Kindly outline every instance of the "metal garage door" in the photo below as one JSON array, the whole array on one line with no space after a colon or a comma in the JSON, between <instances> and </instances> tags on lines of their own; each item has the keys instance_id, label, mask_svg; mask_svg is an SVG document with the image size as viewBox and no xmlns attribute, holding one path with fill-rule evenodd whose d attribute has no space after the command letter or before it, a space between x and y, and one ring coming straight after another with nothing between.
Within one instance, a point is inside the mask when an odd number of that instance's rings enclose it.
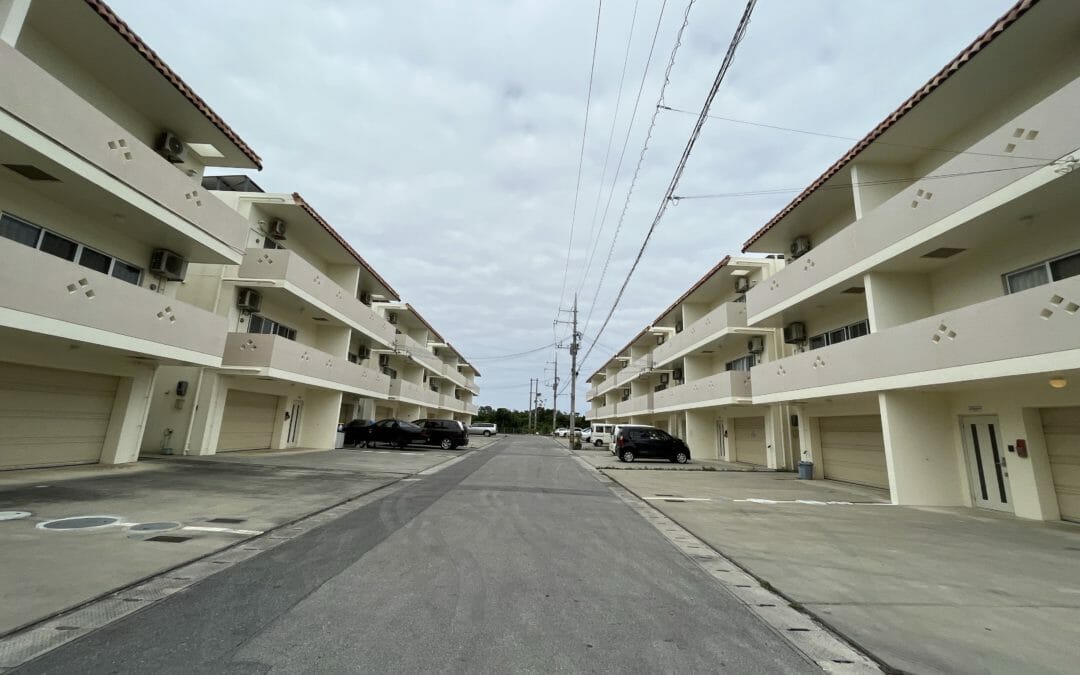
<instances>
[{"instance_id":1,"label":"metal garage door","mask_svg":"<svg viewBox=\"0 0 1080 675\"><path fill-rule=\"evenodd\" d=\"M264 449L270 448L273 433L277 419L278 397L236 390L228 390L218 442L217 451Z\"/></svg>"},{"instance_id":2,"label":"metal garage door","mask_svg":"<svg viewBox=\"0 0 1080 675\"><path fill-rule=\"evenodd\" d=\"M1080 520L1080 406L1067 408L1046 408L1041 410L1043 429L1061 516L1063 519Z\"/></svg>"},{"instance_id":3,"label":"metal garage door","mask_svg":"<svg viewBox=\"0 0 1080 675\"><path fill-rule=\"evenodd\" d=\"M765 436L765 426L764 417L734 418L735 456L735 461L764 466L767 465L767 458Z\"/></svg>"},{"instance_id":4,"label":"metal garage door","mask_svg":"<svg viewBox=\"0 0 1080 675\"><path fill-rule=\"evenodd\" d=\"M92 463L99 462L119 382L117 377L4 363L0 363L0 468L7 468Z\"/></svg>"},{"instance_id":5,"label":"metal garage door","mask_svg":"<svg viewBox=\"0 0 1080 675\"><path fill-rule=\"evenodd\" d=\"M879 415L824 417L819 419L824 478L883 488L889 487L881 422Z\"/></svg>"}]
</instances>

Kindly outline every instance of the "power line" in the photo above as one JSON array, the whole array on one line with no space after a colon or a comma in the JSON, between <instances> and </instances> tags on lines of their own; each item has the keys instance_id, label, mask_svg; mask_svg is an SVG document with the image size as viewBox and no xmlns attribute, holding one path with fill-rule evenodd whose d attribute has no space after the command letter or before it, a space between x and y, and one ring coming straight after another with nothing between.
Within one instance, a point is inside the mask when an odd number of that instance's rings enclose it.
<instances>
[{"instance_id":1,"label":"power line","mask_svg":"<svg viewBox=\"0 0 1080 675\"><path fill-rule=\"evenodd\" d=\"M531 354L548 349L555 346L555 342L533 349L517 353L493 356L477 357L470 357L470 361L500 360L514 358Z\"/></svg>"},{"instance_id":2,"label":"power line","mask_svg":"<svg viewBox=\"0 0 1080 675\"><path fill-rule=\"evenodd\" d=\"M670 79L677 53L682 43L682 39L689 20L689 14L695 0L689 0L684 11L682 24L678 30L672 50L665 71L656 106L653 112L639 156L626 196L605 262L592 299L585 323L585 330L589 326L606 273L612 260L617 240L627 213L629 205L658 117ZM591 352L591 346L585 357ZM639 99L641 91L639 87ZM644 75L642 85L644 85Z\"/></svg>"},{"instance_id":3,"label":"power line","mask_svg":"<svg viewBox=\"0 0 1080 675\"><path fill-rule=\"evenodd\" d=\"M732 123L820 137L856 142L862 141L863 139L822 132L786 127L770 124L714 115L709 115L708 118ZM873 144L924 150L935 151L954 154L961 154L979 156L1026 159L1050 162L1050 159L1009 154L993 153L960 150L931 146L875 140ZM691 114L698 114L690 111L668 106L662 106L663 110L680 113Z\"/></svg>"},{"instance_id":4,"label":"power line","mask_svg":"<svg viewBox=\"0 0 1080 675\"><path fill-rule=\"evenodd\" d=\"M915 181L952 178L1001 172L1037 168L1041 168L1052 165L1054 161L1049 163L1007 167L943 174L936 174L913 178L886 179L839 184L819 187L818 191L843 189L903 183L910 183ZM713 199L781 194L803 191L806 188L777 188L762 190L699 195L671 196L672 201L707 199Z\"/></svg>"},{"instance_id":5,"label":"power line","mask_svg":"<svg viewBox=\"0 0 1080 675\"><path fill-rule=\"evenodd\" d=\"M578 286L578 293L582 292L592 266L613 198L632 131L651 64L657 40L666 8L667 0L664 0L661 6L642 76L630 119L622 145L614 176L598 231L592 245L589 257ZM654 114L653 123L655 123L656 115ZM635 171L634 179L636 180L637 172ZM602 181L599 189L603 189ZM617 239L618 231L616 231L615 239ZM680 40L676 42L677 46L681 40L680 34ZM651 134L651 126L648 134ZM685 29L686 20L683 25ZM614 132L614 121L612 129Z\"/></svg>"},{"instance_id":6,"label":"power line","mask_svg":"<svg viewBox=\"0 0 1080 675\"><path fill-rule=\"evenodd\" d=\"M691 152L699 136L708 115L708 111L733 61L737 48L744 36L757 0L749 0L731 41L720 68L709 92L664 196L660 203L657 212L649 229L608 314L596 335L602 335L615 311L639 263L656 228L673 199L672 198L687 164ZM592 345L584 357L591 353Z\"/></svg>"},{"instance_id":7,"label":"power line","mask_svg":"<svg viewBox=\"0 0 1080 675\"><path fill-rule=\"evenodd\" d=\"M565 293L574 236L575 223L580 191L583 162L585 150L593 84L595 69L598 40L602 7L602 0L598 0L597 16L595 30L585 110L585 118L584 122L575 190L575 194L571 214L567 255L564 268L564 274L558 307L561 308Z\"/></svg>"}]
</instances>

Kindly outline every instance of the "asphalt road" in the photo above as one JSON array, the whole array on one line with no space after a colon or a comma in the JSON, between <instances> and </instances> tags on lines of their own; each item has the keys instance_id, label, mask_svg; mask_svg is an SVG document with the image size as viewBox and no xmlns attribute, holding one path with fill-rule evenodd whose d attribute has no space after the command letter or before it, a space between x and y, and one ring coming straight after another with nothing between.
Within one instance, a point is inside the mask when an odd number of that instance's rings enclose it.
<instances>
[{"instance_id":1,"label":"asphalt road","mask_svg":"<svg viewBox=\"0 0 1080 675\"><path fill-rule=\"evenodd\" d=\"M229 673L448 672L455 673L566 672L815 672L817 668L759 620L550 440L512 437L374 503L213 576L203 582L22 666L18 673Z\"/></svg>"}]
</instances>

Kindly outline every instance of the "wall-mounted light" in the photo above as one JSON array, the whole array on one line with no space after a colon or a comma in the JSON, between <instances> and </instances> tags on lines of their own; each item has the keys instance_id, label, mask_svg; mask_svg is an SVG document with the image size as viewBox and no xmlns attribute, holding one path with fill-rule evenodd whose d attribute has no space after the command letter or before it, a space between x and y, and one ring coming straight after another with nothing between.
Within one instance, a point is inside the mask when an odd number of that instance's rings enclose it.
<instances>
[{"instance_id":1,"label":"wall-mounted light","mask_svg":"<svg viewBox=\"0 0 1080 675\"><path fill-rule=\"evenodd\" d=\"M1049 379L1049 385L1053 388L1058 389L1062 389L1066 387L1068 382L1064 377L1060 376L1055 376Z\"/></svg>"}]
</instances>

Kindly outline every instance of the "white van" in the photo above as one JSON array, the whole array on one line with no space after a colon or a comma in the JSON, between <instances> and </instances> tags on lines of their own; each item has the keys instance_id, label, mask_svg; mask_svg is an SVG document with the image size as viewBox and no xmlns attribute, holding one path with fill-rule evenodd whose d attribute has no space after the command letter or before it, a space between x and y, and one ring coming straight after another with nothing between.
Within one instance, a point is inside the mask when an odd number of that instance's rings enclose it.
<instances>
[{"instance_id":1,"label":"white van","mask_svg":"<svg viewBox=\"0 0 1080 675\"><path fill-rule=\"evenodd\" d=\"M613 426L608 444L611 452L613 455L617 455L617 449L615 445L615 440L619 433L620 429L631 427L652 427L652 425L642 424L618 424Z\"/></svg>"},{"instance_id":2,"label":"white van","mask_svg":"<svg viewBox=\"0 0 1080 675\"><path fill-rule=\"evenodd\" d=\"M591 428L591 432L588 439L595 447L602 447L606 444L610 445L613 440L614 425L610 424L604 424L594 423Z\"/></svg>"}]
</instances>

